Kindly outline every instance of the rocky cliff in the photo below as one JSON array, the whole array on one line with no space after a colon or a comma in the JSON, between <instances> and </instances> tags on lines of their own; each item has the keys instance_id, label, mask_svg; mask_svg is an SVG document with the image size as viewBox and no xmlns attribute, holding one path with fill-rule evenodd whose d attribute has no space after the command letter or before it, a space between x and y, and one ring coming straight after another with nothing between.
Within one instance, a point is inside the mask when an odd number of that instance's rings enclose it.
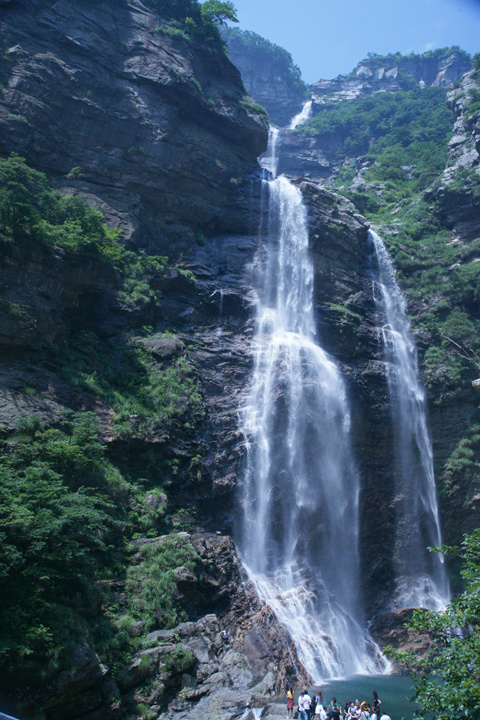
<instances>
[{"instance_id":1,"label":"rocky cliff","mask_svg":"<svg viewBox=\"0 0 480 720\"><path fill-rule=\"evenodd\" d=\"M91 718L138 714L140 706L180 717L201 699L204 717L232 714L257 694L267 697L285 680L302 676L290 638L242 581L233 542L223 535L208 535L205 526L218 530L231 526L232 506L221 498L231 495L241 447L235 414L250 362L241 341L248 321L245 265L254 253L255 199L259 194L256 158L266 146L266 126L244 89L238 72L220 50L183 31L140 3L15 1L2 8L0 32L5 49L1 69L1 152L6 157L13 149L49 178L62 195L83 198L100 209L111 226L120 228L122 243L156 253L168 251L169 261L158 256L131 277L136 289L125 287L124 271L105 257L55 245L29 223L11 235L2 214L1 265L2 356L1 409L2 437L8 440L25 417L38 418L36 440L41 448L49 428L65 437L65 416L90 411L100 419L100 440L121 484L116 488L103 486L127 524L114 542L116 557L136 575L139 594L150 573L143 569L143 554L125 548L135 518L151 518L152 556L162 556L161 530L168 532L168 547L177 542L178 527L187 527L179 545L195 548L196 567L167 567L173 582L171 600L190 623L170 633L159 603L157 616L129 625L136 600L121 574L91 599L85 588L42 603L44 624L54 626L48 602L58 601L77 627L65 636L68 647L58 648L57 630L51 630L57 658L41 676L41 659L50 657L48 643L37 642L35 663L19 662L17 649L29 644L28 625L12 646L2 645L2 671L13 670L12 651L16 658L9 691L15 711L30 714L42 708L47 718ZM170 400L160 400L153 415L143 415L139 393L145 374L167 384ZM127 391L121 377L129 377L137 405L121 410L118 396L104 392L108 385L118 393ZM2 609L8 637L15 637L10 604ZM27 183L34 199L40 177L29 174ZM28 611L38 624L39 605L34 599ZM228 647L221 641L220 629L230 631ZM53 585L47 569L43 581L45 590ZM23 564L15 577L25 584ZM233 226L242 237L224 235ZM66 459L65 484L72 480ZM172 382L177 388L172 407ZM161 332L174 326L176 334Z\"/></svg>"},{"instance_id":2,"label":"rocky cliff","mask_svg":"<svg viewBox=\"0 0 480 720\"><path fill-rule=\"evenodd\" d=\"M9 547L7 620L18 622L21 638L9 627L15 648L2 643L0 662L16 708L28 715L41 709L47 720L133 717L234 719L255 701L266 704L289 683L309 679L295 655L292 639L246 581L232 539L245 450L237 415L248 384L253 359L252 270L259 244L258 226L265 203L256 158L266 146L266 123L243 87L238 72L221 52L137 0L127 3L49 0L3 2L0 30L5 52L1 61L0 152L6 157L13 149L46 174L63 196L84 197L121 231L120 241L102 238L109 252L56 241L67 232L33 214L22 233L11 231L1 196L1 371L2 479L22 473L26 456L41 480L45 474L73 492L99 493L114 521L108 535L107 572L91 576L87 587L59 585L48 564L36 588L28 584L29 567L15 552L16 532ZM353 444L362 479L361 512L362 583L369 617L384 608L391 590L395 496L391 464L392 435L384 363L375 325L367 222L348 200L303 177L296 178L310 212L310 245L315 265L315 305L321 342L341 364L352 400ZM468 197L449 178L431 190L431 203L437 208L471 273L476 245L475 182ZM462 433L475 420L476 404L465 390L455 395L450 385L437 406L430 395L435 446L443 473ZM476 170L478 159L463 147L476 138L476 118L460 108L461 90L450 98L458 114L454 164ZM451 539L456 508L469 503L469 523L475 522L476 465L472 465L473 483L443 502ZM32 590L31 629L15 611L15 592ZM435 305L432 292L411 303L417 315ZM58 641L56 617L68 617L68 643ZM423 355L431 337L417 331ZM65 543L82 535L79 527L64 535ZM36 178L27 191L40 203ZM381 200L386 187L366 189ZM473 287L469 312L474 316L477 295ZM464 211L454 212L459 195ZM476 453L476 434L469 439ZM93 511L89 523L100 522Z\"/></svg>"},{"instance_id":3,"label":"rocky cliff","mask_svg":"<svg viewBox=\"0 0 480 720\"><path fill-rule=\"evenodd\" d=\"M380 92L392 92L409 89L416 85L420 87L449 87L470 69L470 57L458 48L431 51L421 55L404 56L399 53L382 56L373 53L359 63L348 76L340 76L331 80L319 80L310 86L315 103L322 106Z\"/></svg>"},{"instance_id":4,"label":"rocky cliff","mask_svg":"<svg viewBox=\"0 0 480 720\"><path fill-rule=\"evenodd\" d=\"M267 110L271 123L282 127L288 124L292 117L299 112L303 103L308 95L308 87L302 82L300 70L294 63L290 54L284 49L253 32L247 31L241 31L236 28L226 28L222 33L228 44L229 56L234 64L239 70L246 87L251 96Z\"/></svg>"},{"instance_id":5,"label":"rocky cliff","mask_svg":"<svg viewBox=\"0 0 480 720\"><path fill-rule=\"evenodd\" d=\"M470 60L467 53L453 48L420 55L403 56L399 54L384 56L373 56L363 61L348 75L329 80L321 80L310 86L313 101L312 106L313 123L317 125L316 130L286 134L279 171L299 175L305 175L323 184L332 185L336 182L339 171L343 163L355 160L360 171L362 158L357 156L367 154L370 145L378 140L378 127L381 123L380 117L373 125L363 144L362 153L356 152L352 138L355 122L353 117L345 126L329 119L351 102L368 106L367 98L383 93L386 98L395 93L427 88L450 88L470 67ZM410 120L404 118L405 124Z\"/></svg>"},{"instance_id":6,"label":"rocky cliff","mask_svg":"<svg viewBox=\"0 0 480 720\"><path fill-rule=\"evenodd\" d=\"M122 228L125 238L154 247L181 237L192 239L194 232L210 225L265 146L266 125L252 109L237 70L219 50L190 38L139 3L48 2L40 0L30 3L17 0L2 8L0 32L5 51L1 59L0 80L3 85L0 112L2 154L14 151L27 157L31 164L49 174L64 192L80 190L105 213L107 219Z\"/></svg>"}]
</instances>

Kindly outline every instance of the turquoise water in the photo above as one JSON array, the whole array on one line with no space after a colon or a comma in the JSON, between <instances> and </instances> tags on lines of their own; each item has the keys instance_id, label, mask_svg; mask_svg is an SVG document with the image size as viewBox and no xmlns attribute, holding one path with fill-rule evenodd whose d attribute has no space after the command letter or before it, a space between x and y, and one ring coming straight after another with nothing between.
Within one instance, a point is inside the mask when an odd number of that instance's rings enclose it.
<instances>
[{"instance_id":1,"label":"turquoise water","mask_svg":"<svg viewBox=\"0 0 480 720\"><path fill-rule=\"evenodd\" d=\"M323 693L323 705L329 704L334 696L343 709L347 700L367 701L371 704L373 699L372 691L376 690L382 703L381 707L382 711L386 711L392 720L412 720L414 707L409 700L413 693L411 678L404 676L386 675L378 676L355 676L347 680L333 680L320 686L316 686L308 689L310 696L316 693L319 688ZM296 701L300 692L294 694Z\"/></svg>"}]
</instances>

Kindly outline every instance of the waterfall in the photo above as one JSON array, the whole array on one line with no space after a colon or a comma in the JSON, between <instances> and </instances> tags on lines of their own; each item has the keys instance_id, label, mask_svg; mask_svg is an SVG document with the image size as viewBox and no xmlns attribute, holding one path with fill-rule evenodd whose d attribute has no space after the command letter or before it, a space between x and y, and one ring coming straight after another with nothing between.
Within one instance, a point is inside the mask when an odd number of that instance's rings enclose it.
<instances>
[{"instance_id":1,"label":"waterfall","mask_svg":"<svg viewBox=\"0 0 480 720\"><path fill-rule=\"evenodd\" d=\"M344 382L335 361L316 343L313 307L313 267L308 248L308 229L306 211L300 191L283 176L264 182L269 198L268 226L261 234L262 245L253 265L253 282L256 295L256 322L254 344L254 368L251 386L242 411L242 422L247 452L247 459L242 498L243 512L239 548L243 562L258 592L290 632L301 660L316 683L326 678L385 671L387 664L364 628L359 586L358 523L359 478L352 455L349 436L350 418ZM271 146L266 155L269 168L277 166Z\"/></svg>"},{"instance_id":2,"label":"waterfall","mask_svg":"<svg viewBox=\"0 0 480 720\"><path fill-rule=\"evenodd\" d=\"M434 610L443 610L449 599L449 587L442 555L428 552L427 547L441 545L441 536L433 464L432 446L427 427L425 393L420 380L416 348L406 313L405 301L396 281L394 268L382 239L371 230L370 237L374 247L378 265L378 273L374 275L374 294L384 346L388 384L391 402L395 443L396 520L395 567L396 586L393 607L423 607Z\"/></svg>"},{"instance_id":3,"label":"waterfall","mask_svg":"<svg viewBox=\"0 0 480 720\"><path fill-rule=\"evenodd\" d=\"M307 122L311 115L312 109L312 100L305 102L303 106L301 111L296 115L293 118L289 125L289 129L294 129L298 126L303 124Z\"/></svg>"},{"instance_id":4,"label":"waterfall","mask_svg":"<svg viewBox=\"0 0 480 720\"><path fill-rule=\"evenodd\" d=\"M280 129L271 127L269 128L268 145L267 150L262 157L262 167L269 172L272 176L276 177L278 164L278 142L280 135Z\"/></svg>"}]
</instances>

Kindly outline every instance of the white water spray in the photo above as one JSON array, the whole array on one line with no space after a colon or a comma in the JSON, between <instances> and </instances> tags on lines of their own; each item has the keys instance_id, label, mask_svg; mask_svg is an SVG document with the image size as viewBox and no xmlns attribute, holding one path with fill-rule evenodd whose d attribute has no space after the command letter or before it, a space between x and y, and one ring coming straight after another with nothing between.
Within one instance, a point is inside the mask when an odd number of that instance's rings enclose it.
<instances>
[{"instance_id":1,"label":"white water spray","mask_svg":"<svg viewBox=\"0 0 480 720\"><path fill-rule=\"evenodd\" d=\"M298 114L294 116L288 127L290 129L294 129L298 126L306 123L310 117L312 112L312 100L311 100L304 103L302 110Z\"/></svg>"},{"instance_id":2,"label":"white water spray","mask_svg":"<svg viewBox=\"0 0 480 720\"><path fill-rule=\"evenodd\" d=\"M434 610L443 610L449 599L449 586L442 555L429 553L427 547L441 545L441 536L434 475L432 446L427 427L425 393L420 381L416 348L406 313L405 301L396 281L394 268L382 239L374 232L370 231L378 264L378 274L374 276L375 299L384 346L395 438L395 467L397 503L395 568L396 586L393 607L423 607Z\"/></svg>"},{"instance_id":3,"label":"white water spray","mask_svg":"<svg viewBox=\"0 0 480 720\"><path fill-rule=\"evenodd\" d=\"M309 255L307 217L300 191L282 176L266 183L269 199L269 220L264 245L257 255L254 270L256 305L255 362L251 386L242 415L247 451L247 463L243 495L243 513L240 549L243 561L258 592L291 633L301 660L317 683L326 678L386 671L388 665L365 630L359 592L358 523L359 478L352 456L349 437L350 419L344 383L337 365L315 341L315 325L313 311L313 266ZM275 152L267 153L268 167L276 167Z\"/></svg>"}]
</instances>

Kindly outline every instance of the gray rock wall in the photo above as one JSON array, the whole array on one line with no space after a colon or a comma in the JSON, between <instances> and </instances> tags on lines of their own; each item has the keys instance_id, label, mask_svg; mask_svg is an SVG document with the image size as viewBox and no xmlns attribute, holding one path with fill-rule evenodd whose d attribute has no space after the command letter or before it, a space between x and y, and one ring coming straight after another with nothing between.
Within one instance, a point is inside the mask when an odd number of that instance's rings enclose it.
<instances>
[{"instance_id":1,"label":"gray rock wall","mask_svg":"<svg viewBox=\"0 0 480 720\"><path fill-rule=\"evenodd\" d=\"M127 237L158 248L162 237L193 237L193 231L211 223L266 145L266 124L239 103L245 93L238 71L219 51L170 33L167 25L140 2L128 3L36 0L32 3L19 0L1 10L0 33L5 51L0 64L0 81L4 85L0 102L0 154L7 155L13 150L26 157L29 163L52 176L63 191L82 190Z\"/></svg>"}]
</instances>

